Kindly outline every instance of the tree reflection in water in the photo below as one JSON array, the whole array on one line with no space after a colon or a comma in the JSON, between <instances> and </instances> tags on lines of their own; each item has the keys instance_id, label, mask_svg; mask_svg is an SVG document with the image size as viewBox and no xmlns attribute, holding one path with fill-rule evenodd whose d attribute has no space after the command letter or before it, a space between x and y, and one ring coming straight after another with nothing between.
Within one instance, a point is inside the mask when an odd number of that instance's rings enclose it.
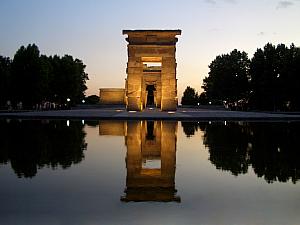
<instances>
[{"instance_id":1,"label":"tree reflection in water","mask_svg":"<svg viewBox=\"0 0 300 225\"><path fill-rule=\"evenodd\" d=\"M283 182L290 180L295 183L300 179L300 150L298 146L298 140L300 136L300 122L294 122L214 122L210 123L204 122L199 123L195 122L182 122L184 133L189 137L195 133L199 127L204 132L203 143L208 149L210 155L209 160L219 169L229 171L236 176L240 174L247 173L250 164L258 177L263 177L269 183L276 181Z\"/></svg>"},{"instance_id":2,"label":"tree reflection in water","mask_svg":"<svg viewBox=\"0 0 300 225\"><path fill-rule=\"evenodd\" d=\"M33 177L37 174L37 170L42 168L45 166L51 167L54 169L59 166L64 169L68 168L73 164L81 162L84 157L83 151L86 149L87 145L85 141L85 135L81 121L73 121L67 126L66 121L47 121L33 120L29 121L25 120L0 120L0 164L6 163L10 162L11 166L19 178L20 177Z\"/></svg>"}]
</instances>

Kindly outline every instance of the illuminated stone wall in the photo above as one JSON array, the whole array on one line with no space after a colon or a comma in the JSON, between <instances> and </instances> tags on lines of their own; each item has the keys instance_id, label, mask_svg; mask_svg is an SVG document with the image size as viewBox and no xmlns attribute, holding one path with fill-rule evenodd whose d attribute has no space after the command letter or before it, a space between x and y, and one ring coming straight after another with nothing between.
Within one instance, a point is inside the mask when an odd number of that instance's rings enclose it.
<instances>
[{"instance_id":1,"label":"illuminated stone wall","mask_svg":"<svg viewBox=\"0 0 300 225\"><path fill-rule=\"evenodd\" d=\"M176 67L176 61L175 57L176 49L176 44L178 40L175 35L181 35L181 30L123 30L123 34L128 36L126 39L128 43L128 59L127 68L126 91L126 99L127 109L139 111L146 107L147 92L145 89L148 84L155 85L156 89L155 96L155 105L162 110L176 110L177 106L177 90ZM161 63L161 67L159 71L144 71L144 62L157 62ZM151 76L152 73L155 76Z\"/></svg>"},{"instance_id":2,"label":"illuminated stone wall","mask_svg":"<svg viewBox=\"0 0 300 225\"><path fill-rule=\"evenodd\" d=\"M100 104L106 104L111 105L118 104L120 105L125 104L125 89L121 88L101 88L99 93L100 99Z\"/></svg>"}]
</instances>

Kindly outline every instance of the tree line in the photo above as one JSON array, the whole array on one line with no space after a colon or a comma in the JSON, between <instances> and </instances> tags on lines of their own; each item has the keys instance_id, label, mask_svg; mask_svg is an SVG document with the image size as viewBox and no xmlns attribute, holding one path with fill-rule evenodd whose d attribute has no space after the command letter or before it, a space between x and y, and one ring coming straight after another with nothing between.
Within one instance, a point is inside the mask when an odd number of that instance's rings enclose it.
<instances>
[{"instance_id":1,"label":"tree line","mask_svg":"<svg viewBox=\"0 0 300 225\"><path fill-rule=\"evenodd\" d=\"M51 56L41 55L38 46L34 44L29 44L27 47L21 46L16 52L13 59L0 55L0 109L11 105L12 107L21 106L23 108L32 109L46 102L60 106L64 106L79 103L86 97L84 93L87 88L86 84L86 80L88 80L88 75L85 71L86 66L80 59L75 59L69 55L65 55L61 57L57 55Z\"/></svg>"},{"instance_id":2,"label":"tree line","mask_svg":"<svg viewBox=\"0 0 300 225\"><path fill-rule=\"evenodd\" d=\"M195 106L199 101L202 104L225 104L244 109L269 110L300 110L300 49L293 44L288 47L284 44L280 44L276 46L269 43L262 48L257 49L252 59L249 59L247 53L243 51L234 50L228 54L219 55L213 60L209 66L210 70L207 77L204 78L202 87L205 91L199 95L189 87L185 90L182 100L182 104L190 103Z\"/></svg>"}]
</instances>

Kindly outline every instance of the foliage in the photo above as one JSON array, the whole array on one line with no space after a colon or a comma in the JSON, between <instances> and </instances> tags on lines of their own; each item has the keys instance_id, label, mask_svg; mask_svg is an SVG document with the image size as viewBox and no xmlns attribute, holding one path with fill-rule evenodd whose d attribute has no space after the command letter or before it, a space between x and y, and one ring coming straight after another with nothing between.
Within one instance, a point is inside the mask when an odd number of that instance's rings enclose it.
<instances>
[{"instance_id":1,"label":"foliage","mask_svg":"<svg viewBox=\"0 0 300 225\"><path fill-rule=\"evenodd\" d=\"M26 47L22 46L17 50L11 63L9 59L0 56L0 79L4 82L1 82L1 96L0 104L3 106L8 99L15 105L22 101L24 107L31 109L37 104L41 104L44 102L53 102L61 105L66 104L68 97L71 101L71 104L78 103L82 101L85 98L84 93L87 88L86 85L86 80L88 80L88 74L84 71L86 67L81 60L75 59L71 56L67 55L60 57L56 55L52 56L40 55L38 47L34 44L30 44Z\"/></svg>"},{"instance_id":2,"label":"foliage","mask_svg":"<svg viewBox=\"0 0 300 225\"><path fill-rule=\"evenodd\" d=\"M246 53L234 50L229 54L218 56L209 66L209 76L204 78L203 83L204 94L208 101L217 102L227 101L229 103L234 103L235 106L242 104L239 108L248 108L262 110L300 110L300 56L300 48L295 47L293 44L289 47L282 44L275 46L269 43L262 49L258 48L250 62ZM247 103L247 107L243 106Z\"/></svg>"},{"instance_id":3,"label":"foliage","mask_svg":"<svg viewBox=\"0 0 300 225\"><path fill-rule=\"evenodd\" d=\"M198 99L200 104L203 105L207 105L209 102L208 98L205 92L203 92L199 95Z\"/></svg>"},{"instance_id":4,"label":"foliage","mask_svg":"<svg viewBox=\"0 0 300 225\"><path fill-rule=\"evenodd\" d=\"M95 95L91 95L87 97L86 96L85 102L86 100L86 104L98 104L100 99L99 96Z\"/></svg>"},{"instance_id":5,"label":"foliage","mask_svg":"<svg viewBox=\"0 0 300 225\"><path fill-rule=\"evenodd\" d=\"M198 101L198 95L195 90L195 89L190 87L189 85L185 90L182 97L181 102L182 105L197 105Z\"/></svg>"},{"instance_id":6,"label":"foliage","mask_svg":"<svg viewBox=\"0 0 300 225\"><path fill-rule=\"evenodd\" d=\"M86 84L86 80L88 79L88 75L84 72L85 66L81 60L76 59L74 60L72 56L66 55L61 58L57 55L48 58L51 66L52 74L53 74L49 81L51 88L50 96L54 99L60 103L64 103L69 98L74 103L80 103L84 98L84 91L87 89Z\"/></svg>"},{"instance_id":7,"label":"foliage","mask_svg":"<svg viewBox=\"0 0 300 225\"><path fill-rule=\"evenodd\" d=\"M225 54L217 57L209 66L210 69L209 76L204 78L202 87L205 91L208 98L212 100L234 102L247 96L249 91L248 76L249 78L249 64L250 62L248 58L247 53L238 51L235 49L229 54Z\"/></svg>"},{"instance_id":8,"label":"foliage","mask_svg":"<svg viewBox=\"0 0 300 225\"><path fill-rule=\"evenodd\" d=\"M262 49L257 49L251 62L250 68L251 80L251 87L252 93L250 101L251 105L255 108L269 110L285 110L289 109L298 110L300 109L300 93L299 95L300 81L299 75L300 69L300 49L292 45L289 48L282 44L278 45L277 47L269 43Z\"/></svg>"},{"instance_id":9,"label":"foliage","mask_svg":"<svg viewBox=\"0 0 300 225\"><path fill-rule=\"evenodd\" d=\"M0 56L0 107L6 104L6 100L7 101L11 91L10 92L11 87L10 80L11 79L10 74L11 61L10 59L6 57Z\"/></svg>"},{"instance_id":10,"label":"foliage","mask_svg":"<svg viewBox=\"0 0 300 225\"><path fill-rule=\"evenodd\" d=\"M12 100L16 103L20 101L26 106L30 106L34 104L42 101L46 91L45 85L47 84L47 77L42 73L42 69L40 61L40 54L39 50L37 46L33 44L26 47L22 46L16 53L13 59L12 64L11 72L12 92L13 93Z\"/></svg>"}]
</instances>

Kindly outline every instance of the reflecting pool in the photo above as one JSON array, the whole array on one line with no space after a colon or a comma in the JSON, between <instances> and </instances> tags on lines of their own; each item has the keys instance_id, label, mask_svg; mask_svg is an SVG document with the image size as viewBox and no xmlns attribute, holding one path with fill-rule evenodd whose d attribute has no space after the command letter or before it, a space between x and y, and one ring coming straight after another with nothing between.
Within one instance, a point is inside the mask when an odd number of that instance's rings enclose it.
<instances>
[{"instance_id":1,"label":"reflecting pool","mask_svg":"<svg viewBox=\"0 0 300 225\"><path fill-rule=\"evenodd\" d=\"M300 224L300 150L299 146L300 122L224 122L133 121L33 120L8 120L0 120L0 212L1 224L67 225L122 224L138 225L143 224L230 225L234 224L251 225L265 225Z\"/></svg>"}]
</instances>

